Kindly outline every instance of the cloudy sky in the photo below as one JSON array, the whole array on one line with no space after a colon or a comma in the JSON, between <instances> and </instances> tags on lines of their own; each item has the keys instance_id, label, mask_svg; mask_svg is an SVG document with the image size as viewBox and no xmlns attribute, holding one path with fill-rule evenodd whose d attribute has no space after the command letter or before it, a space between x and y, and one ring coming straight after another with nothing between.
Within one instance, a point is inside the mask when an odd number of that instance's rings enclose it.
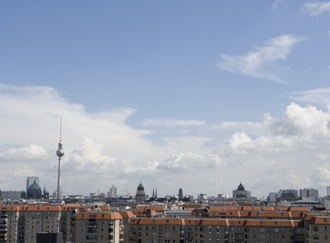
<instances>
[{"instance_id":1,"label":"cloudy sky","mask_svg":"<svg viewBox=\"0 0 330 243\"><path fill-rule=\"evenodd\" d=\"M310 2L285 0L263 1L200 1L190 0L96 1L22 1L0 1L0 167L0 190L24 190L27 176L39 176L41 186L52 192L56 190L57 168L56 151L60 137L60 115L63 121L62 143L65 151L62 167L62 188L65 195L95 192L107 192L113 184L121 195L134 195L140 181L150 195L156 187L159 196L177 194L180 187L187 196L205 193L209 196L221 193L231 195L240 182L257 197L266 197L268 193L286 189L317 188L323 196L330 183L330 54L330 1Z\"/></svg>"}]
</instances>

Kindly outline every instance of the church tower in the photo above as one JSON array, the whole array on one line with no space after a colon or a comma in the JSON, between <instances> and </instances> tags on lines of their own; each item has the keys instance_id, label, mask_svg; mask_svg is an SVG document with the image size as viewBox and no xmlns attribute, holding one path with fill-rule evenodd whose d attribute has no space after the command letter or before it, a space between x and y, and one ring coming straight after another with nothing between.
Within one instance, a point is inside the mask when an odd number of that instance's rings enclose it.
<instances>
[{"instance_id":1,"label":"church tower","mask_svg":"<svg viewBox=\"0 0 330 243\"><path fill-rule=\"evenodd\" d=\"M143 187L142 183L140 183L137 188L136 197L136 203L145 203L146 197L144 186Z\"/></svg>"}]
</instances>

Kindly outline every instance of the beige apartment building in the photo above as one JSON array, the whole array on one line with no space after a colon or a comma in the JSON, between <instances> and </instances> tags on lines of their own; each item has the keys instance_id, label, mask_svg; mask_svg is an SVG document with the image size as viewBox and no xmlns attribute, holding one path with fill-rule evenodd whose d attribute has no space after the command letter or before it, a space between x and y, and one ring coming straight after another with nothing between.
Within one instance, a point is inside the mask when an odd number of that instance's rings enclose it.
<instances>
[{"instance_id":1,"label":"beige apartment building","mask_svg":"<svg viewBox=\"0 0 330 243\"><path fill-rule=\"evenodd\" d=\"M120 213L116 212L108 212L102 211L100 212L86 212L78 213L75 218L74 237L73 242L80 243L116 243L123 242L124 228L123 222L123 218Z\"/></svg>"},{"instance_id":2,"label":"beige apartment building","mask_svg":"<svg viewBox=\"0 0 330 243\"><path fill-rule=\"evenodd\" d=\"M74 238L74 230L76 215L78 213L94 209L90 206L72 205L66 205L34 204L32 205L14 205L0 206L0 243L35 243L37 238L37 233L53 233L62 232L63 242L72 242ZM104 207L99 210L108 210L108 207Z\"/></svg>"},{"instance_id":3,"label":"beige apartment building","mask_svg":"<svg viewBox=\"0 0 330 243\"><path fill-rule=\"evenodd\" d=\"M117 243L121 242L134 243L215 243L293 243L323 243L330 242L330 217L328 211L311 211L307 208L301 207L270 207L248 206L210 206L197 208L193 207L173 213L167 214L165 207L155 206L140 206L134 211L117 212L105 205L96 207L92 206L70 205L18 205L0 206L0 243L35 243L37 233L44 232L54 233L60 232L64 242L81 243ZM189 214L182 213L190 210Z\"/></svg>"},{"instance_id":4,"label":"beige apartment building","mask_svg":"<svg viewBox=\"0 0 330 243\"><path fill-rule=\"evenodd\" d=\"M49 205L27 205L23 206L0 206L0 243L17 243L36 242L36 235L40 232L62 232L65 240L70 238L70 228L72 216L70 208L61 206Z\"/></svg>"},{"instance_id":5,"label":"beige apartment building","mask_svg":"<svg viewBox=\"0 0 330 243\"><path fill-rule=\"evenodd\" d=\"M304 227L299 220L262 220L254 219L250 220L230 219L155 219L136 219L132 218L130 222L130 234L127 242L132 243L152 242L157 243L175 242L180 243L204 243L229 242L242 243L253 242L258 243L267 242L276 242L280 243L291 242L309 242L304 240Z\"/></svg>"},{"instance_id":6,"label":"beige apartment building","mask_svg":"<svg viewBox=\"0 0 330 243\"><path fill-rule=\"evenodd\" d=\"M204 211L204 218L152 218L144 217L131 218L128 225L129 229L129 234L126 238L126 242L133 243L165 243L169 242L182 243L214 243L218 242L231 243L287 243L285 242L305 243L309 242L316 243L330 242L330 218L327 212L311 212L308 208L268 207L247 207L225 206L217 206L213 207L207 207Z\"/></svg>"}]
</instances>

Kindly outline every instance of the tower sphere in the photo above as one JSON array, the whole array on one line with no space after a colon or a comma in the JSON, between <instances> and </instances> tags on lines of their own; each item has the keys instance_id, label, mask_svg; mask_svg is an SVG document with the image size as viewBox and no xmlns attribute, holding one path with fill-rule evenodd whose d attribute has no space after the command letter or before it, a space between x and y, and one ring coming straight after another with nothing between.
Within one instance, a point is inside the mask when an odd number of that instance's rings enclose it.
<instances>
[{"instance_id":1,"label":"tower sphere","mask_svg":"<svg viewBox=\"0 0 330 243\"><path fill-rule=\"evenodd\" d=\"M59 143L58 150L56 151L56 155L60 158L64 155L64 151L62 147L62 145L63 144Z\"/></svg>"}]
</instances>

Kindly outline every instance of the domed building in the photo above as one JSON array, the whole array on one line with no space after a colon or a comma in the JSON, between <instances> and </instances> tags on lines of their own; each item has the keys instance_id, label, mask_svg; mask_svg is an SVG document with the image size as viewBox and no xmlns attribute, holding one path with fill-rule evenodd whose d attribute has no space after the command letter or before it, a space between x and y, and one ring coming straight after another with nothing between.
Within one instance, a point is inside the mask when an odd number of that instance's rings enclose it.
<instances>
[{"instance_id":1,"label":"domed building","mask_svg":"<svg viewBox=\"0 0 330 243\"><path fill-rule=\"evenodd\" d=\"M245 189L243 185L241 184L243 183L240 183L237 189L239 191L245 191Z\"/></svg>"},{"instance_id":2,"label":"domed building","mask_svg":"<svg viewBox=\"0 0 330 243\"><path fill-rule=\"evenodd\" d=\"M144 203L146 199L146 196L144 186L143 187L142 183L140 183L137 188L136 196L135 200L136 198L136 203Z\"/></svg>"},{"instance_id":3,"label":"domed building","mask_svg":"<svg viewBox=\"0 0 330 243\"><path fill-rule=\"evenodd\" d=\"M27 199L41 199L42 197L42 191L40 187L36 182L35 180L34 183L33 183L28 187L27 194Z\"/></svg>"},{"instance_id":4,"label":"domed building","mask_svg":"<svg viewBox=\"0 0 330 243\"><path fill-rule=\"evenodd\" d=\"M251 196L251 192L245 190L245 188L242 183L240 183L235 191L234 189L233 192L233 199L241 200L245 200L250 198Z\"/></svg>"}]
</instances>

